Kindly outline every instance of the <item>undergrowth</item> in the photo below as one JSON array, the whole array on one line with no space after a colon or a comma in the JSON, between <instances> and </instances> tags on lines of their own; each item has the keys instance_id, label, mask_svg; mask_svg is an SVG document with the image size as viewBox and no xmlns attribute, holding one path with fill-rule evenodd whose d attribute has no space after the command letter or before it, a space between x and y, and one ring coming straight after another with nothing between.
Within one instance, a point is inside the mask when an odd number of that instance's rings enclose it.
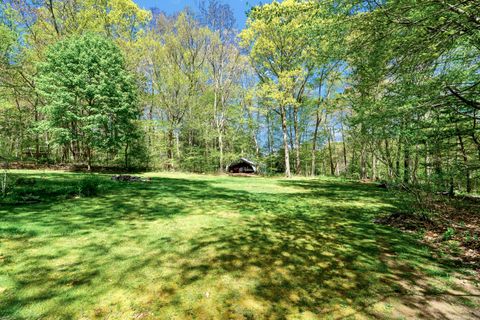
<instances>
[{"instance_id":1,"label":"undergrowth","mask_svg":"<svg viewBox=\"0 0 480 320\"><path fill-rule=\"evenodd\" d=\"M107 179L107 177L93 174L85 175L79 175L74 179L62 179L61 177L53 178L49 175L40 175L32 177L26 177L16 174L9 173L4 176L2 187L2 193L0 197L0 203L5 204L24 204L62 200L75 197L93 197L103 194L113 186L112 182Z\"/></svg>"}]
</instances>

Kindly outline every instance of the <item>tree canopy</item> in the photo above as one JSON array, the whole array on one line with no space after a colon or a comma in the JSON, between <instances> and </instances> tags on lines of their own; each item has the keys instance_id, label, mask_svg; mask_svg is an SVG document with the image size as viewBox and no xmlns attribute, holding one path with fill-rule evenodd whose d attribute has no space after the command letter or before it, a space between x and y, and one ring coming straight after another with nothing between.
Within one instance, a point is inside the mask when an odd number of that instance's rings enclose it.
<instances>
[{"instance_id":1,"label":"tree canopy","mask_svg":"<svg viewBox=\"0 0 480 320\"><path fill-rule=\"evenodd\" d=\"M44 102L42 112L45 118L40 128L51 133L52 140L59 145L67 146L74 160L85 158L90 168L93 150L98 149L114 153L128 140L134 131L132 121L138 118L137 96L134 78L125 70L125 62L120 51L112 41L97 35L88 33L81 36L75 36L68 38L53 45L47 50L44 62L40 64L38 76L36 78L37 90Z\"/></svg>"},{"instance_id":2,"label":"tree canopy","mask_svg":"<svg viewBox=\"0 0 480 320\"><path fill-rule=\"evenodd\" d=\"M0 152L12 160L40 163L95 163L101 165L124 165L131 153L132 165L159 169L213 172L223 171L228 164L241 157L255 160L263 172L304 175L326 174L364 179L380 179L408 186L427 186L436 190L478 191L480 160L480 74L479 70L480 30L479 6L475 1L436 0L340 1L277 1L252 7L244 30L236 30L234 16L229 6L219 1L202 1L199 6L169 16L157 9L143 10L130 0L106 1L49 1L10 0L2 2L0 18Z\"/></svg>"}]
</instances>

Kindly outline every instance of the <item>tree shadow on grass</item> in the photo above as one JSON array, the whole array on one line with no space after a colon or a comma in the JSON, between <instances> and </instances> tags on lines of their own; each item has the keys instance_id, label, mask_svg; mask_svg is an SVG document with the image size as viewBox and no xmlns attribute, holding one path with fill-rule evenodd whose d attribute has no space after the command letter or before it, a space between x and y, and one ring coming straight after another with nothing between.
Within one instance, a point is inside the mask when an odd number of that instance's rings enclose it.
<instances>
[{"instance_id":1,"label":"tree shadow on grass","mask_svg":"<svg viewBox=\"0 0 480 320\"><path fill-rule=\"evenodd\" d=\"M428 248L421 245L413 237L373 223L374 215L385 210L394 210L396 199L389 194L366 185L326 181L280 181L281 185L295 188L298 192L272 194L255 191L255 180L251 192L223 188L219 181L155 178L149 183L116 185L113 192L100 197L5 209L0 208L1 229L0 240L8 241L9 248L0 248L5 256L0 266L15 283L2 297L0 316L18 316L23 308L37 304L44 306L37 316L51 317L59 314L69 317L78 317L80 312L94 308L100 298L120 289L127 291L132 299L144 295L146 290L155 292L148 303L139 303L141 309L160 316L163 309L173 305L179 317L192 318L192 314L204 314L206 318L263 318L284 319L290 316L313 314L321 318L336 318L359 315L374 318L387 317L389 310L374 308L379 303L394 298L416 311L416 317L435 318L449 318L448 312L421 307L434 297L453 303L447 290L439 291L431 285L432 272L448 276L454 273L456 265L433 258ZM203 292L193 300L184 298L189 290L218 290L218 295L213 298L216 309L210 309ZM215 223L204 223L198 230L182 229L182 224L193 218L193 212L204 220L215 219ZM162 229L143 229L153 224L163 229L168 224L179 229L179 233ZM63 310L61 306L79 302L77 309ZM458 293L467 296L475 294L461 288L455 288ZM99 313L100 317L108 315L108 310ZM221 211L227 214L220 219Z\"/></svg>"},{"instance_id":2,"label":"tree shadow on grass","mask_svg":"<svg viewBox=\"0 0 480 320\"><path fill-rule=\"evenodd\" d=\"M431 314L429 310L422 310L422 306L428 298L429 285L425 283L427 277L422 267L437 267L448 273L453 272L452 266L441 265L431 257L428 251L423 249L410 237L366 223L356 222L358 208L352 208L340 213L341 218L332 218L340 215L337 210L326 210L325 215L314 217L301 214L293 215L278 215L262 221L252 221L243 226L242 231L234 228L229 233L219 229L205 230L204 235L192 241L189 255L202 256L201 252L207 248L215 247L215 254L203 260L189 261L181 268L185 285L204 277L210 272L217 274L226 273L255 279L256 284L251 293L253 299L261 302L265 308L262 312L261 317L285 318L290 315L308 312L321 316L356 312L373 317L382 317L382 312L369 310L370 306L389 297L401 297L404 301L410 294L404 284L420 286L426 296L417 296L408 303L418 311L418 315L428 318L439 318L440 313Z\"/></svg>"}]
</instances>

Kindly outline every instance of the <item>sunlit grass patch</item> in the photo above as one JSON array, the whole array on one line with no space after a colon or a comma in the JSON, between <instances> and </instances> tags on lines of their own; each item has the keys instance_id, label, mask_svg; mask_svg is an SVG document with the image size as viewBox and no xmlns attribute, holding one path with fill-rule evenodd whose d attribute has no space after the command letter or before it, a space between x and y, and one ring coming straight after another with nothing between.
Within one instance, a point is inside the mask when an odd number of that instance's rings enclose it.
<instances>
[{"instance_id":1,"label":"sunlit grass patch","mask_svg":"<svg viewBox=\"0 0 480 320\"><path fill-rule=\"evenodd\" d=\"M339 317L368 318L373 314L388 318L412 291L419 300L453 291L462 293L462 300L451 296L448 302L473 308L479 304L470 287L463 289L455 281L458 267L433 258L429 248L418 243L416 237L373 223L374 215L395 210L399 201L386 191L354 182L330 179L284 179L148 173L153 181L137 183L111 182L108 176L98 175L110 187L105 193L90 198L56 199L43 203L0 207L0 317L19 319L57 318L226 319L334 319ZM63 173L20 172L22 176L55 181L74 182L82 175Z\"/></svg>"}]
</instances>

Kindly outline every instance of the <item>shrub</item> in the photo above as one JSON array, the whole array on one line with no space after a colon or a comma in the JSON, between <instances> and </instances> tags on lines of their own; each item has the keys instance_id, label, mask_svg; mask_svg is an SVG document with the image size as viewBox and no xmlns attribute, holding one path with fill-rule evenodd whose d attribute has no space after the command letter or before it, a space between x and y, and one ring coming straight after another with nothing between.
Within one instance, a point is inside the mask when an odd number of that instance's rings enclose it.
<instances>
[{"instance_id":1,"label":"shrub","mask_svg":"<svg viewBox=\"0 0 480 320\"><path fill-rule=\"evenodd\" d=\"M0 174L0 197L3 198L7 197L8 194L11 193L13 188L16 183L16 177L10 173L5 169Z\"/></svg>"},{"instance_id":2,"label":"shrub","mask_svg":"<svg viewBox=\"0 0 480 320\"><path fill-rule=\"evenodd\" d=\"M93 176L88 176L78 181L77 186L77 195L81 197L90 197L95 196L99 194L101 190L101 182L102 182L100 178Z\"/></svg>"},{"instance_id":3,"label":"shrub","mask_svg":"<svg viewBox=\"0 0 480 320\"><path fill-rule=\"evenodd\" d=\"M63 178L35 177L23 176L20 175L14 176L9 173L4 195L0 192L0 203L9 204L26 204L49 201L62 200L74 197L94 197L105 191L109 181L97 175L67 176Z\"/></svg>"},{"instance_id":4,"label":"shrub","mask_svg":"<svg viewBox=\"0 0 480 320\"><path fill-rule=\"evenodd\" d=\"M7 172L5 169L0 178L0 188L2 197L4 197L6 196L7 188L7 178L8 180Z\"/></svg>"},{"instance_id":5,"label":"shrub","mask_svg":"<svg viewBox=\"0 0 480 320\"><path fill-rule=\"evenodd\" d=\"M455 234L455 229L450 227L444 232L443 237L443 239L447 241L448 240L452 239Z\"/></svg>"}]
</instances>

